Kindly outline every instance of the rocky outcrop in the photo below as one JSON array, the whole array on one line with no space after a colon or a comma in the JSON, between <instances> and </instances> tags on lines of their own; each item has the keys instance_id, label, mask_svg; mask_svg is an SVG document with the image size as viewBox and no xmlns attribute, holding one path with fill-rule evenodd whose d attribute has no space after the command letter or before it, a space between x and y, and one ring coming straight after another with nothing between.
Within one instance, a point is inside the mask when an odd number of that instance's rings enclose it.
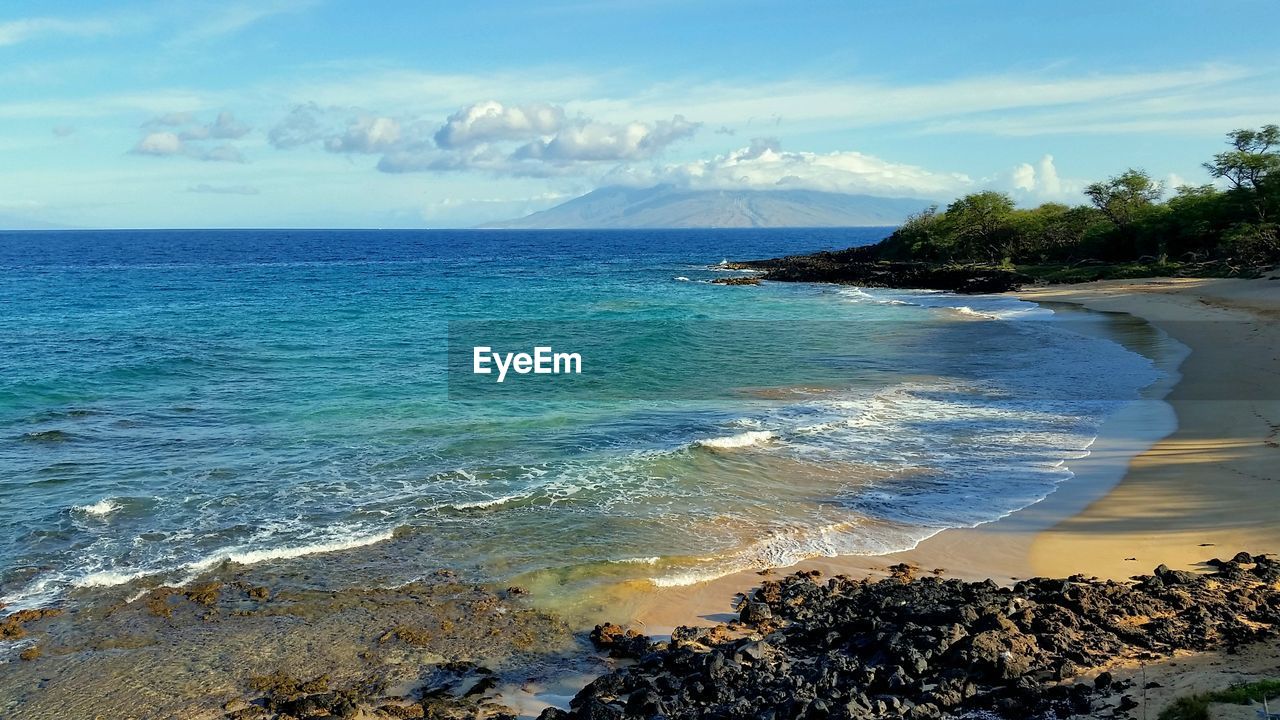
<instances>
[{"instance_id":1,"label":"rocky outcrop","mask_svg":"<svg viewBox=\"0 0 1280 720\"><path fill-rule=\"evenodd\" d=\"M761 279L753 277L727 277L725 278L718 278L711 281L712 284L732 286L752 286L761 284Z\"/></svg>"},{"instance_id":2,"label":"rocky outcrop","mask_svg":"<svg viewBox=\"0 0 1280 720\"><path fill-rule=\"evenodd\" d=\"M653 718L939 718L981 713L1006 718L1052 718L1095 712L1100 699L1122 693L1129 687L1104 672L1086 680L1072 678L1122 659L1153 659L1180 650L1228 649L1275 636L1280 628L1280 563L1267 557L1241 554L1228 561L1212 560L1213 574L1198 574L1161 567L1128 583L1083 578L1026 580L1011 587L902 574L877 582L838 577L823 582L815 571L764 583L743 603L740 622L709 629L677 628L669 643L655 643L631 665L596 679L573 699L569 712L548 708L542 720ZM639 637L616 626L604 626L594 634L633 653L645 650ZM1132 699L1120 698L1118 708L1133 707Z\"/></svg>"},{"instance_id":3,"label":"rocky outcrop","mask_svg":"<svg viewBox=\"0 0 1280 720\"><path fill-rule=\"evenodd\" d=\"M994 293L1015 290L1030 279L1011 271L993 267L950 265L921 262L878 260L868 248L854 248L847 250L732 263L726 266L732 269L764 270L763 279L786 282L816 282L850 284L866 287L880 287L943 290L961 293Z\"/></svg>"}]
</instances>

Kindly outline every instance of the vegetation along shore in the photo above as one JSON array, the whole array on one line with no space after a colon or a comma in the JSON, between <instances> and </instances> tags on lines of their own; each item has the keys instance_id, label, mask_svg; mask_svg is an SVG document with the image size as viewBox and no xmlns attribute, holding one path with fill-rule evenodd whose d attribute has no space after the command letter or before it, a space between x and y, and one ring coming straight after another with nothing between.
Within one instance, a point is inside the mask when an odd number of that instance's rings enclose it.
<instances>
[{"instance_id":1,"label":"vegetation along shore","mask_svg":"<svg viewBox=\"0 0 1280 720\"><path fill-rule=\"evenodd\" d=\"M867 286L947 290L969 293L1003 292L1034 282L1061 283L1158 276L1189 277L1250 277L1260 268L1280 259L1280 125L1267 125L1257 130L1239 129L1228 134L1228 149L1214 156L1204 167L1220 184L1174 187L1172 196L1161 202L1166 189L1141 169L1130 169L1084 188L1087 203L1073 207L1049 202L1034 208L1018 209L1009 195L989 190L961 197L942 209L935 206L913 216L881 243L839 251L733 263L733 268L764 271L763 279L799 282L834 282Z\"/></svg>"}]
</instances>

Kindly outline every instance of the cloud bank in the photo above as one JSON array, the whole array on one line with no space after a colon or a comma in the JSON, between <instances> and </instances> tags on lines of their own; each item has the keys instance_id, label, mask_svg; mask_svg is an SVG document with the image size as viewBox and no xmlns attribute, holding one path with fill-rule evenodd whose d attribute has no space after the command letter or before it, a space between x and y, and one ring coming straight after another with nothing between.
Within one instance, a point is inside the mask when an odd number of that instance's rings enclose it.
<instances>
[{"instance_id":1,"label":"cloud bank","mask_svg":"<svg viewBox=\"0 0 1280 720\"><path fill-rule=\"evenodd\" d=\"M457 149L491 142L524 140L532 137L553 135L565 126L566 120L563 108L548 104L537 103L524 106L507 106L495 101L487 101L468 106L448 117L445 123L433 136L436 146L442 149Z\"/></svg>"},{"instance_id":2,"label":"cloud bank","mask_svg":"<svg viewBox=\"0 0 1280 720\"><path fill-rule=\"evenodd\" d=\"M519 177L545 177L591 173L604 166L656 158L675 143L693 136L702 125L677 114L669 120L618 123L597 121L585 116L569 117L563 107L547 103L507 104L491 100L464 106L435 126L424 120L412 120L309 103L296 106L267 133L270 144L282 150L317 144L334 153L381 154L377 169L389 173L477 171Z\"/></svg>"},{"instance_id":3,"label":"cloud bank","mask_svg":"<svg viewBox=\"0 0 1280 720\"><path fill-rule=\"evenodd\" d=\"M963 174L937 172L909 164L897 163L856 151L821 153L783 150L777 138L756 138L746 147L708 159L644 170L619 172L609 179L628 184L670 183L695 189L803 189L856 194L868 194L928 198L950 197L974 185L972 179Z\"/></svg>"},{"instance_id":4,"label":"cloud bank","mask_svg":"<svg viewBox=\"0 0 1280 720\"><path fill-rule=\"evenodd\" d=\"M207 141L216 140L227 141L241 139L250 132L250 128L236 119L232 112L222 111L210 123L201 123L193 113L181 112L158 115L143 124L142 129L146 132L130 150L130 154L155 157L186 157L206 161L244 163L245 159L239 148L226 142L211 146Z\"/></svg>"},{"instance_id":5,"label":"cloud bank","mask_svg":"<svg viewBox=\"0 0 1280 720\"><path fill-rule=\"evenodd\" d=\"M376 169L385 173L448 173L471 172L510 178L574 178L589 185L640 185L669 184L692 189L792 189L943 200L986 187L1008 191L1021 201L1067 200L1079 195L1078 185L1061 179L1050 155L987 179L897 162L852 149L823 153L783 149L777 137L753 138L747 146L705 158L664 164L663 155L673 146L696 135L703 125L677 112L670 120L613 122L568 113L563 106L547 103L510 104L489 100L460 107L441 122L308 103L296 106L268 132L268 141L279 150L311 145L333 153L377 155ZM733 137L721 127L714 135Z\"/></svg>"}]
</instances>

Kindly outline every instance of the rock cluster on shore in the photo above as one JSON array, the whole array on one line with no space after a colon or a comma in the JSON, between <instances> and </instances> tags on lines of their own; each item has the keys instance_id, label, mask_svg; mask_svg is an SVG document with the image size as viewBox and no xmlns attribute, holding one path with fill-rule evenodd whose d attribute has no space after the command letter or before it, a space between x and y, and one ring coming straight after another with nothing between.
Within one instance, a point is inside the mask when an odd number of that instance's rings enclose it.
<instances>
[{"instance_id":1,"label":"rock cluster on shore","mask_svg":"<svg viewBox=\"0 0 1280 720\"><path fill-rule=\"evenodd\" d=\"M767 581L743 603L740 622L708 629L677 628L670 642L655 643L615 626L598 627L591 639L614 655L635 658L635 663L594 680L573 699L570 710L547 709L542 720L615 720L625 718L943 718L985 713L1004 718L1064 717L1096 711L1104 697L1111 713L1122 714L1135 703L1108 672L1072 681L1122 659L1153 660L1179 650L1230 649L1275 635L1280 628L1280 561L1242 553L1227 561L1209 561L1216 571L1204 575L1161 568L1128 584L1076 576L1065 580L1032 579L1007 587L928 577L912 579L908 567L895 567L896 577L876 582L837 577L822 583L816 573L800 573L778 581Z\"/></svg>"},{"instance_id":2,"label":"rock cluster on shore","mask_svg":"<svg viewBox=\"0 0 1280 720\"><path fill-rule=\"evenodd\" d=\"M994 293L1015 290L1030 280L1013 271L990 267L950 265L912 261L887 261L877 259L866 246L834 252L823 252L763 260L744 261L726 264L729 269L765 271L760 277L765 280L788 282L817 282L851 284L866 287L880 287L951 291L961 293Z\"/></svg>"}]
</instances>

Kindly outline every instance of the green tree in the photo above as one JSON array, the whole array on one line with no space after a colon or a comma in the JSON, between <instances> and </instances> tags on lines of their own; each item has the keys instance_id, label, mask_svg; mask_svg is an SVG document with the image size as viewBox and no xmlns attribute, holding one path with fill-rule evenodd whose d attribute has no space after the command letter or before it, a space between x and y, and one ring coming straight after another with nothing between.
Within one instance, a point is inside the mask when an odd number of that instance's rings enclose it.
<instances>
[{"instance_id":1,"label":"green tree","mask_svg":"<svg viewBox=\"0 0 1280 720\"><path fill-rule=\"evenodd\" d=\"M1242 129L1233 130L1228 135L1231 150L1215 155L1213 161L1204 164L1205 169L1215 178L1226 179L1235 193L1248 196L1260 223L1266 223L1276 193L1274 188L1268 186L1275 183L1275 177L1280 169L1280 126L1269 124L1258 130Z\"/></svg>"},{"instance_id":2,"label":"green tree","mask_svg":"<svg viewBox=\"0 0 1280 720\"><path fill-rule=\"evenodd\" d=\"M1016 235L1012 221L1014 214L1014 201L1006 194L990 190L961 197L949 205L945 214L945 221L953 236L962 259L970 261L983 260L994 262L1009 256Z\"/></svg>"},{"instance_id":3,"label":"green tree","mask_svg":"<svg viewBox=\"0 0 1280 720\"><path fill-rule=\"evenodd\" d=\"M1104 182L1095 182L1086 187L1084 193L1090 200L1094 206L1123 231L1127 231L1141 214L1143 210L1149 207L1161 197L1163 190L1160 183L1153 181L1145 171L1132 168L1117 176L1113 176Z\"/></svg>"},{"instance_id":4,"label":"green tree","mask_svg":"<svg viewBox=\"0 0 1280 720\"><path fill-rule=\"evenodd\" d=\"M1107 222L1096 209L1084 206L1070 207L1057 203L1045 203L1035 208L1017 211L1015 218L1019 238L1015 252L1015 259L1022 262L1044 262L1069 260L1080 256L1088 227Z\"/></svg>"},{"instance_id":5,"label":"green tree","mask_svg":"<svg viewBox=\"0 0 1280 720\"><path fill-rule=\"evenodd\" d=\"M932 205L916 213L911 214L884 244L883 258L896 258L902 260L936 260L944 258L950 252L947 231L937 205Z\"/></svg>"},{"instance_id":6,"label":"green tree","mask_svg":"<svg viewBox=\"0 0 1280 720\"><path fill-rule=\"evenodd\" d=\"M1232 222L1234 214L1223 193L1212 185L1192 186L1183 185L1177 188L1175 195L1168 200L1166 204L1169 210L1164 227L1158 230L1167 238L1171 254L1180 259L1200 259L1212 253L1224 228Z\"/></svg>"}]
</instances>

